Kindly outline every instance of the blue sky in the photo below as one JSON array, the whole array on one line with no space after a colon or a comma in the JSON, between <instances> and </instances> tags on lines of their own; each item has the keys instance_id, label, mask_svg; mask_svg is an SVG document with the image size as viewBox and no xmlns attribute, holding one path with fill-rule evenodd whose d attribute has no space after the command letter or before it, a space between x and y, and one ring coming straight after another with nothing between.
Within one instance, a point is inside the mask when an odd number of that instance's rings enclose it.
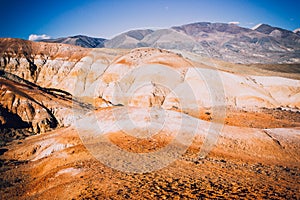
<instances>
[{"instance_id":1,"label":"blue sky","mask_svg":"<svg viewBox=\"0 0 300 200\"><path fill-rule=\"evenodd\" d=\"M271 0L168 0L73 0L53 0L49 1L37 0L0 0L1 9L0 14L0 37L10 37L28 39L29 34L45 34L54 38L81 34L96 37L110 38L118 34L131 29L140 28L163 28L195 22L209 21L210 22L239 22L242 27L252 27L259 23L266 23L270 25L292 30L300 27L300 1L293 1L287 0L283 1Z\"/></svg>"}]
</instances>

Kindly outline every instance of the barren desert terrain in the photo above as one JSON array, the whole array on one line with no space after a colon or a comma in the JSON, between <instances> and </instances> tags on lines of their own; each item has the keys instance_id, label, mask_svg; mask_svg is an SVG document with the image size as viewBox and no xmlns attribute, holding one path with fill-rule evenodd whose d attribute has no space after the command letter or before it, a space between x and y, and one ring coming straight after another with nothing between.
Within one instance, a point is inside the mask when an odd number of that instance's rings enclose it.
<instances>
[{"instance_id":1,"label":"barren desert terrain","mask_svg":"<svg viewBox=\"0 0 300 200\"><path fill-rule=\"evenodd\" d=\"M192 52L145 47L131 49L85 48L64 44L28 41L17 39L0 39L0 129L1 133L0 164L0 199L300 199L300 83L299 64L239 64L213 58L200 56Z\"/></svg>"}]
</instances>

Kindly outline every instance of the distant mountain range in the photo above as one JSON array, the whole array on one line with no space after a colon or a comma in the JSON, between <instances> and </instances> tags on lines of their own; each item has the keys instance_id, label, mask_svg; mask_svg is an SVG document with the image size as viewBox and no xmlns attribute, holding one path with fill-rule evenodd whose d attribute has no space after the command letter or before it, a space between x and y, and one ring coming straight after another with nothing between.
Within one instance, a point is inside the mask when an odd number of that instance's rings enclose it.
<instances>
[{"instance_id":1,"label":"distant mountain range","mask_svg":"<svg viewBox=\"0 0 300 200\"><path fill-rule=\"evenodd\" d=\"M111 39L93 38L81 35L63 38L42 40L44 42L50 42L70 44L90 48L121 48L130 49L140 47L152 47L173 50L179 50L194 53L203 56L216 58L237 63L300 63L300 29L296 29L295 32L275 27L265 24L259 24L251 29L238 26L233 24L219 23L200 22L186 25L172 27L167 29L149 30L151 29L139 30L132 30L121 34Z\"/></svg>"},{"instance_id":2,"label":"distant mountain range","mask_svg":"<svg viewBox=\"0 0 300 200\"><path fill-rule=\"evenodd\" d=\"M49 39L39 40L43 42L60 43L69 44L83 47L88 48L100 48L104 47L104 43L106 40L107 39L99 38L95 38L82 35L77 35L75 36L65 37L54 39Z\"/></svg>"}]
</instances>

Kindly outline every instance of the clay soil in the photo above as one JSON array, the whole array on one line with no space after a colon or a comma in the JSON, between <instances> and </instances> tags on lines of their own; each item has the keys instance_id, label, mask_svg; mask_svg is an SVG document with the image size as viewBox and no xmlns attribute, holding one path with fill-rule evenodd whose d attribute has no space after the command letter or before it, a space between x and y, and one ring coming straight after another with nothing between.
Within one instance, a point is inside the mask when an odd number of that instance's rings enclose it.
<instances>
[{"instance_id":1,"label":"clay soil","mask_svg":"<svg viewBox=\"0 0 300 200\"><path fill-rule=\"evenodd\" d=\"M185 154L170 165L160 170L141 174L121 172L106 166L94 158L82 144L74 128L64 128L46 134L30 137L24 140L15 141L1 149L0 185L1 189L0 194L1 199L217 199L299 199L300 170L299 163L270 162L257 158L248 159L234 149L231 156L223 156L217 148L204 159L197 159L197 154L202 142L197 137ZM123 133L113 133L108 136L113 143L129 151L140 153L154 151L152 142L156 141L155 145L158 149L167 144L170 138L166 137L158 141L158 137L151 140L138 140ZM36 161L27 160L38 152L38 148L32 145L36 142L58 137L62 140L75 145L55 152L50 155Z\"/></svg>"}]
</instances>

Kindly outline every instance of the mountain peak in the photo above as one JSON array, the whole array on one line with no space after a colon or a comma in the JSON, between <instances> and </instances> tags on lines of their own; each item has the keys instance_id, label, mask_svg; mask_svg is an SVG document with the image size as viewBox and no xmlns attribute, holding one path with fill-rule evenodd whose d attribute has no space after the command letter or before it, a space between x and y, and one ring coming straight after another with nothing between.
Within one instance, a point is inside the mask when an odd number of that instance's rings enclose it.
<instances>
[{"instance_id":1,"label":"mountain peak","mask_svg":"<svg viewBox=\"0 0 300 200\"><path fill-rule=\"evenodd\" d=\"M273 30L278 29L267 24L260 23L260 24L255 25L257 26L252 27L252 31L253 30L261 32L268 34L272 32Z\"/></svg>"},{"instance_id":2,"label":"mountain peak","mask_svg":"<svg viewBox=\"0 0 300 200\"><path fill-rule=\"evenodd\" d=\"M256 30L257 29L261 26L266 25L262 23L260 23L256 25L251 28L252 30Z\"/></svg>"},{"instance_id":3,"label":"mountain peak","mask_svg":"<svg viewBox=\"0 0 300 200\"><path fill-rule=\"evenodd\" d=\"M290 38L288 39L292 40L296 39L293 37L298 37L295 34L295 32L292 32L292 31L277 27L274 27L270 25L266 24L259 24L252 28L252 30L271 36L277 38ZM298 33L297 35L299 35Z\"/></svg>"},{"instance_id":4,"label":"mountain peak","mask_svg":"<svg viewBox=\"0 0 300 200\"><path fill-rule=\"evenodd\" d=\"M223 32L221 33L237 34L243 32L248 32L249 30L250 29L243 28L237 25L238 24L222 23L218 23L202 22L198 22L196 23L187 24L185 25L172 27L172 29L185 32L186 34L194 36L202 32L208 33Z\"/></svg>"},{"instance_id":5,"label":"mountain peak","mask_svg":"<svg viewBox=\"0 0 300 200\"><path fill-rule=\"evenodd\" d=\"M176 30L177 31L182 31L188 35L193 36L197 36L200 34L198 33L203 34L203 32L208 34L209 33L216 33L218 32L232 34L236 34L248 32L250 31L250 29L244 28L241 27L236 24L224 23L220 23L200 22L196 22L198 23L187 24L185 25L172 27L172 29Z\"/></svg>"},{"instance_id":6,"label":"mountain peak","mask_svg":"<svg viewBox=\"0 0 300 200\"><path fill-rule=\"evenodd\" d=\"M100 47L104 47L104 43L106 40L107 39L99 38L94 38L83 35L77 35L73 36L65 37L54 39L50 39L40 40L43 42L60 43L75 45L83 47L94 48Z\"/></svg>"},{"instance_id":7,"label":"mountain peak","mask_svg":"<svg viewBox=\"0 0 300 200\"><path fill-rule=\"evenodd\" d=\"M299 35L300 35L300 28L298 28L293 31L293 32Z\"/></svg>"}]
</instances>

